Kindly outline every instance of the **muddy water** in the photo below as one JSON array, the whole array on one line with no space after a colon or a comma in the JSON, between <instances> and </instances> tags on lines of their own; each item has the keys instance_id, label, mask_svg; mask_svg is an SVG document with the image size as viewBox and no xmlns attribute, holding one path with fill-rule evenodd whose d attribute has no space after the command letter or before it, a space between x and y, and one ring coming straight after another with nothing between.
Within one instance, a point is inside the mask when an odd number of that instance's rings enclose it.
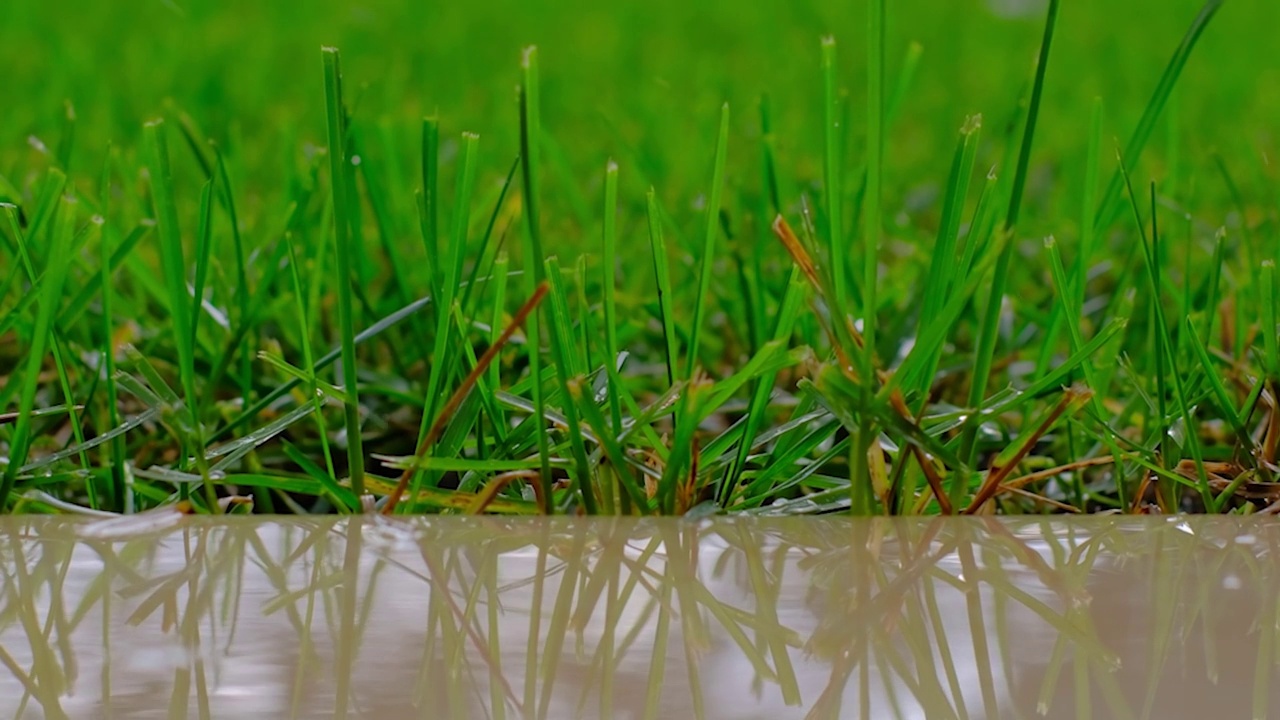
<instances>
[{"instance_id":1,"label":"muddy water","mask_svg":"<svg viewBox=\"0 0 1280 720\"><path fill-rule=\"evenodd\" d=\"M1279 718L1280 525L1220 518L918 521L793 520L681 522L471 519L267 521L162 517L125 523L26 518L0 520L0 718L571 718L1198 718Z\"/></svg>"}]
</instances>

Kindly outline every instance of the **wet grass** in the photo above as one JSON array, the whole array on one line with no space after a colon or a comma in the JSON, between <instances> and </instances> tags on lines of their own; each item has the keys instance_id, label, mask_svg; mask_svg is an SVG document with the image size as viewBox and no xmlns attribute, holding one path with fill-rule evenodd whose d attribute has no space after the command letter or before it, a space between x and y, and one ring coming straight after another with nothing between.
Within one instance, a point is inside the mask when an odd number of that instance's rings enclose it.
<instances>
[{"instance_id":1,"label":"wet grass","mask_svg":"<svg viewBox=\"0 0 1280 720\"><path fill-rule=\"evenodd\" d=\"M9 512L136 512L176 503L195 511L707 514L1273 511L1280 496L1276 269L1280 220L1269 120L1280 110L1264 28L1279 10L1191 0L1134 8L1037 6L1023 18L1005 18L975 0L944 11L877 0L805 17L800 8L727 12L617 4L583 16L554 4L537 12L496 0L480 9L413 11L391 6L284 19L265 9L170 5L124 23L91 10L65 32L86 52L45 60L47 12L23 5L0 33L0 67L36 67L41 84L18 73L18 108L0 122L0 451L0 507ZM483 46L431 43L410 27L504 38ZM114 38L154 37L113 56ZM103 61L120 85L95 84Z\"/></svg>"}]
</instances>

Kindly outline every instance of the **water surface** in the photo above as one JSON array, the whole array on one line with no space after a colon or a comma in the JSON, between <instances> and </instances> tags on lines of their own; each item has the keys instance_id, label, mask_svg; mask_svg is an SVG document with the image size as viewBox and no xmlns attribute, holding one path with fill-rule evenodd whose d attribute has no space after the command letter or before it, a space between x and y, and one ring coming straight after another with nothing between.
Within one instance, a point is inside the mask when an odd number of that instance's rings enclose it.
<instances>
[{"instance_id":1,"label":"water surface","mask_svg":"<svg viewBox=\"0 0 1280 720\"><path fill-rule=\"evenodd\" d=\"M793 519L682 521L476 518L269 520L163 516L137 520L80 521L27 517L0 519L0 718L768 718L1279 718L1280 524L1217 517L1153 518L879 520Z\"/></svg>"}]
</instances>

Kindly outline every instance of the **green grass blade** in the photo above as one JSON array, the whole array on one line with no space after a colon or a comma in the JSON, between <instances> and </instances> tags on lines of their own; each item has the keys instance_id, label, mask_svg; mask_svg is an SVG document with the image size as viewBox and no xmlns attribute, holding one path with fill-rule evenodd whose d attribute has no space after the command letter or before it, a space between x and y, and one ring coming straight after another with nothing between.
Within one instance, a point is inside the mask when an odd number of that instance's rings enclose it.
<instances>
[{"instance_id":1,"label":"green grass blade","mask_svg":"<svg viewBox=\"0 0 1280 720\"><path fill-rule=\"evenodd\" d=\"M1206 0L1176 48L1143 112L1138 124L1125 147L1122 157L1123 167L1135 168L1184 67L1201 35L1225 0ZM1118 169L1112 178L1105 192L1094 221L1095 231L1101 231L1114 222L1123 209L1125 181L1123 177L1123 171Z\"/></svg>"},{"instance_id":2,"label":"green grass blade","mask_svg":"<svg viewBox=\"0 0 1280 720\"><path fill-rule=\"evenodd\" d=\"M964 206L974 168L981 132L981 115L968 117L961 129L947 185L941 219L924 288L924 296L918 323L919 332L923 334L927 328L937 321L948 296L957 281L959 264L956 252ZM941 358L942 348L940 344L928 364L923 366L923 371L912 389L926 397Z\"/></svg>"},{"instance_id":3,"label":"green grass blade","mask_svg":"<svg viewBox=\"0 0 1280 720\"><path fill-rule=\"evenodd\" d=\"M608 397L611 424L615 435L621 432L622 426L621 404L619 398L618 379L615 371L619 350L617 331L619 318L617 308L617 233L616 224L618 209L618 164L610 159L606 167L602 239L603 243L603 307L605 338L605 364L608 369Z\"/></svg>"},{"instance_id":4,"label":"green grass blade","mask_svg":"<svg viewBox=\"0 0 1280 720\"><path fill-rule=\"evenodd\" d=\"M867 515L872 512L874 500L867 455L877 431L872 415L868 412L874 392L877 335L879 250L883 229L881 225L884 141L884 104L885 0L872 0L869 4L867 84L867 166L863 214L862 349L860 356L860 382L858 390L862 409L851 450L850 473L850 512L855 515Z\"/></svg>"},{"instance_id":5,"label":"green grass blade","mask_svg":"<svg viewBox=\"0 0 1280 720\"><path fill-rule=\"evenodd\" d=\"M114 164L114 151L109 149L103 168L100 186L102 223L100 233L100 261L99 284L101 289L102 333L102 366L106 388L106 425L113 428L119 426L121 421L115 377L116 367L114 340L114 318L115 294L112 281L114 269L112 243L114 234L110 209L111 183L111 171ZM124 464L124 447L122 439L113 439L107 449L111 470L110 494L114 508L118 510L125 507Z\"/></svg>"},{"instance_id":6,"label":"green grass blade","mask_svg":"<svg viewBox=\"0 0 1280 720\"><path fill-rule=\"evenodd\" d=\"M192 296L191 342L193 347L198 344L199 322L203 309L202 305L210 264L211 253L212 213L212 202L213 182L210 178L202 188L199 215L199 223L197 229L195 255L195 275Z\"/></svg>"},{"instance_id":7,"label":"green grass blade","mask_svg":"<svg viewBox=\"0 0 1280 720\"><path fill-rule=\"evenodd\" d=\"M678 366L677 340L671 303L673 299L667 250L663 228L663 220L654 189L650 188L647 195L648 219L649 234L656 281L658 307L663 334L668 386L674 386L677 377L680 377Z\"/></svg>"},{"instance_id":8,"label":"green grass blade","mask_svg":"<svg viewBox=\"0 0 1280 720\"><path fill-rule=\"evenodd\" d=\"M11 437L8 464L0 481L0 512L7 507L19 471L26 462L31 442L32 419L40 373L57 314L57 307L71 262L69 250L73 232L74 206L71 201L64 199L59 203L52 231L48 265L42 286L29 351L26 356L25 367L21 375L11 375L10 383L20 382L20 395L18 415ZM4 209L14 227L19 223L15 208L9 207Z\"/></svg>"},{"instance_id":9,"label":"green grass blade","mask_svg":"<svg viewBox=\"0 0 1280 720\"><path fill-rule=\"evenodd\" d=\"M195 339L191 322L193 301L187 290L187 267L177 217L176 204L173 191L166 129L162 120L149 122L145 127L150 153L150 167L153 197L157 215L157 229L161 242L161 258L165 283L168 293L169 314L173 322L174 338L179 360L179 374L184 396L184 432L196 458L200 473L205 479L206 500L211 512L219 512L214 486L208 481L208 469L204 461L204 439L197 412L199 405L195 369Z\"/></svg>"},{"instance_id":10,"label":"green grass blade","mask_svg":"<svg viewBox=\"0 0 1280 720\"><path fill-rule=\"evenodd\" d=\"M847 310L847 263L848 251L845 245L844 224L842 213L844 199L842 183L844 171L842 145L844 131L841 125L841 105L838 91L836 43L833 37L828 36L822 39L822 64L824 88L824 188L828 225L828 253L831 270L833 293L831 300L839 315Z\"/></svg>"},{"instance_id":11,"label":"green grass blade","mask_svg":"<svg viewBox=\"0 0 1280 720\"><path fill-rule=\"evenodd\" d=\"M1262 300L1262 334L1264 343L1265 368L1269 380L1280 380L1280 350L1277 343L1277 308L1276 263L1273 258L1261 262Z\"/></svg>"},{"instance_id":12,"label":"green grass blade","mask_svg":"<svg viewBox=\"0 0 1280 720\"><path fill-rule=\"evenodd\" d=\"M1027 113L1008 207L1001 233L1006 237L1011 237L1017 227L1043 91L1059 8L1059 0L1049 0L1043 35L1035 70L1035 77ZM980 332L968 402L970 407L977 408L982 404L991 375L1001 309L1006 290L1014 248L1012 242L1005 244L997 261ZM962 455L970 465L975 458L977 425L972 423L966 429ZM958 506L960 498L952 497L953 504Z\"/></svg>"},{"instance_id":13,"label":"green grass blade","mask_svg":"<svg viewBox=\"0 0 1280 720\"><path fill-rule=\"evenodd\" d=\"M541 237L539 199L540 175L541 123L540 116L537 47L528 46L522 54L523 80L519 87L520 129L525 226L524 288L526 295L531 296L544 278L544 255ZM533 400L538 419L546 416L545 392L540 381L542 364L540 332L541 319L537 312L527 319L526 332ZM550 446L545 432L536 433L539 453L542 458L541 474L543 513L552 513L552 481L549 462Z\"/></svg>"},{"instance_id":14,"label":"green grass blade","mask_svg":"<svg viewBox=\"0 0 1280 720\"><path fill-rule=\"evenodd\" d=\"M357 497L364 495L364 460L358 386L353 300L354 264L355 260L348 207L350 170L346 155L345 107L343 101L338 48L326 47L322 49L326 97L328 143L336 254L337 287L342 365L341 382L351 401L343 406L347 439L348 472L353 490Z\"/></svg>"},{"instance_id":15,"label":"green grass blade","mask_svg":"<svg viewBox=\"0 0 1280 720\"><path fill-rule=\"evenodd\" d=\"M700 273L688 348L687 371L693 374L699 362L699 350L704 314L709 295L716 257L715 242L719 230L721 203L724 181L730 114L729 107L726 102L722 107L714 163L711 188L708 203Z\"/></svg>"},{"instance_id":16,"label":"green grass blade","mask_svg":"<svg viewBox=\"0 0 1280 720\"><path fill-rule=\"evenodd\" d=\"M569 313L558 259L554 256L546 259L546 273L551 289L550 295L552 321L548 323L551 349L561 393L567 433L575 467L575 490L587 515L597 515L598 511L590 465L587 459L581 426L579 422L577 404L572 401L569 385L570 377L576 375L572 359L575 353L571 345L573 337L569 329Z\"/></svg>"}]
</instances>

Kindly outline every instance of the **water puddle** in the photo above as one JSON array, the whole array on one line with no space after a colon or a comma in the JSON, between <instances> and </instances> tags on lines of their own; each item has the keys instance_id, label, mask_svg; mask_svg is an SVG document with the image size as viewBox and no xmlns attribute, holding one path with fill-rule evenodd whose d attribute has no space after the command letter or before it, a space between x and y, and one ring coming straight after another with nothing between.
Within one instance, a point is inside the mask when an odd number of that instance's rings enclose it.
<instances>
[{"instance_id":1,"label":"water puddle","mask_svg":"<svg viewBox=\"0 0 1280 720\"><path fill-rule=\"evenodd\" d=\"M0 718L731 718L1048 718L1279 717L1280 525L1220 517L924 520L781 519L703 522L557 519L274 520L193 518L150 524L23 517L0 519Z\"/></svg>"}]
</instances>

